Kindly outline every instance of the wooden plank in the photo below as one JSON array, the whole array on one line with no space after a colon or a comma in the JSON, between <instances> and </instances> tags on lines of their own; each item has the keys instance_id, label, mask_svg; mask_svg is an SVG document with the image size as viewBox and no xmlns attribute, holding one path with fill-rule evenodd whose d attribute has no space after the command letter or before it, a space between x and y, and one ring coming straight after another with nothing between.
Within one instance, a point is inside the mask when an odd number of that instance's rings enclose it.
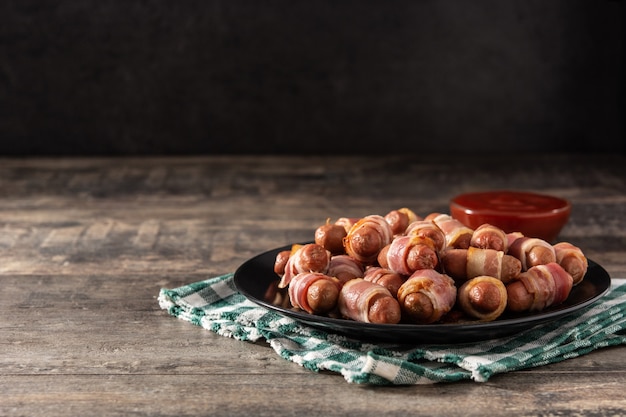
<instances>
[{"instance_id":1,"label":"wooden plank","mask_svg":"<svg viewBox=\"0 0 626 417\"><path fill-rule=\"evenodd\" d=\"M276 375L271 373L261 376L251 376L244 372L239 373L200 375L71 375L7 376L7 388L0 393L0 411L4 415L129 415L214 415L237 416L313 415L336 416L354 415L375 416L382 414L393 416L420 415L471 416L546 415L579 415L612 416L621 415L626 406L622 393L623 381L608 375L585 379L586 385L570 383L578 375L558 376L544 375L540 380L529 373L521 373L512 384L506 377L487 384L461 383L446 385L370 388L345 384L337 378L315 375ZM594 390L594 402L587 401L585 390ZM33 391L33 382L39 388Z\"/></svg>"}]
</instances>

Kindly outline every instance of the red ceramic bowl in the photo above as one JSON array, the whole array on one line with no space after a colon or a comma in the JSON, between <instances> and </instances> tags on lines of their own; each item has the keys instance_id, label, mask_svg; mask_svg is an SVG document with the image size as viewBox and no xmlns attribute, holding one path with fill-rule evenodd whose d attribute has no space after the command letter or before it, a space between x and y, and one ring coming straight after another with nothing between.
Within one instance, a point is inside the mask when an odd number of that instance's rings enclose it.
<instances>
[{"instance_id":1,"label":"red ceramic bowl","mask_svg":"<svg viewBox=\"0 0 626 417\"><path fill-rule=\"evenodd\" d=\"M520 232L529 237L537 237L553 243L563 227L569 219L571 211L571 204L567 200L553 196L521 191L499 190L461 194L453 198L450 203L450 210L451 216L457 219L467 226L474 229L484 223L488 223L501 228L507 233Z\"/></svg>"}]
</instances>

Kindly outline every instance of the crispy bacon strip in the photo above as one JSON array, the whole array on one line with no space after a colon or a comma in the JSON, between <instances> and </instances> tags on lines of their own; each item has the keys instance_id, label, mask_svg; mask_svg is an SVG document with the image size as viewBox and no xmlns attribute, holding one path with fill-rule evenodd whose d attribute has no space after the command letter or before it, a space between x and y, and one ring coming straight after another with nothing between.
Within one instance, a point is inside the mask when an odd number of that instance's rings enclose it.
<instances>
[{"instance_id":1,"label":"crispy bacon strip","mask_svg":"<svg viewBox=\"0 0 626 417\"><path fill-rule=\"evenodd\" d=\"M397 297L398 290L407 278L391 270L382 267L370 266L365 271L363 278L367 281L380 285L388 289L392 295L392 296Z\"/></svg>"},{"instance_id":2,"label":"crispy bacon strip","mask_svg":"<svg viewBox=\"0 0 626 417\"><path fill-rule=\"evenodd\" d=\"M440 214L433 217L432 220L444 233L446 240L445 247L460 248L465 249L469 247L473 231L472 229L462 224L461 222L447 214Z\"/></svg>"},{"instance_id":3,"label":"crispy bacon strip","mask_svg":"<svg viewBox=\"0 0 626 417\"><path fill-rule=\"evenodd\" d=\"M508 253L508 248L510 248L513 242L520 238L524 237L524 235L520 232L510 232L512 233L507 233L507 251Z\"/></svg>"},{"instance_id":4,"label":"crispy bacon strip","mask_svg":"<svg viewBox=\"0 0 626 417\"><path fill-rule=\"evenodd\" d=\"M540 311L550 306L559 304L566 300L570 293L573 285L573 278L558 264L553 262L543 265L539 265L532 267L527 271L520 274L517 279L507 285L508 303L508 309L515 312L536 311Z\"/></svg>"},{"instance_id":5,"label":"crispy bacon strip","mask_svg":"<svg viewBox=\"0 0 626 417\"><path fill-rule=\"evenodd\" d=\"M396 324L400 322L401 316L401 311L398 302L391 294L388 289L380 285L365 280L361 278L356 278L344 284L339 295L338 304L339 311L343 316L357 321L369 323L383 323Z\"/></svg>"},{"instance_id":6,"label":"crispy bacon strip","mask_svg":"<svg viewBox=\"0 0 626 417\"><path fill-rule=\"evenodd\" d=\"M336 255L331 257L327 275L336 277L342 284L352 279L356 278L363 277L364 271L363 265L350 256L341 254L343 255Z\"/></svg>"},{"instance_id":7,"label":"crispy bacon strip","mask_svg":"<svg viewBox=\"0 0 626 417\"><path fill-rule=\"evenodd\" d=\"M469 247L467 257L467 278L473 278L482 275L486 275L494 277L506 282L517 276L521 271L521 262L515 258L506 254L502 251L491 249L482 249Z\"/></svg>"},{"instance_id":8,"label":"crispy bacon strip","mask_svg":"<svg viewBox=\"0 0 626 417\"><path fill-rule=\"evenodd\" d=\"M573 278L573 285L577 285L583 280L588 268L588 261L581 249L568 242L560 242L554 245L556 257L556 262L560 264Z\"/></svg>"},{"instance_id":9,"label":"crispy bacon strip","mask_svg":"<svg viewBox=\"0 0 626 417\"><path fill-rule=\"evenodd\" d=\"M523 272L534 266L543 264L547 264L552 262L556 262L556 254L553 246L545 240L539 238L521 237L514 240L511 244L507 253L510 255L515 257L521 261Z\"/></svg>"},{"instance_id":10,"label":"crispy bacon strip","mask_svg":"<svg viewBox=\"0 0 626 417\"><path fill-rule=\"evenodd\" d=\"M400 288L398 291L398 300L402 309L403 315L411 322L427 324L436 322L451 310L456 300L457 289L452 278L447 275L438 272L432 269L415 271Z\"/></svg>"},{"instance_id":11,"label":"crispy bacon strip","mask_svg":"<svg viewBox=\"0 0 626 417\"><path fill-rule=\"evenodd\" d=\"M521 262L516 258L506 254L502 251L498 251L491 249L483 249L472 247L466 249L446 249L441 255L441 262L446 273L457 280L462 281L483 275L491 276L499 279L506 283L515 278L521 271Z\"/></svg>"},{"instance_id":12,"label":"crispy bacon strip","mask_svg":"<svg viewBox=\"0 0 626 417\"><path fill-rule=\"evenodd\" d=\"M466 269L468 278L473 278L482 275L486 275L500 278L502 271L502 265L504 257L504 252L491 249L481 249L473 247L469 247L467 255L467 264Z\"/></svg>"},{"instance_id":13,"label":"crispy bacon strip","mask_svg":"<svg viewBox=\"0 0 626 417\"><path fill-rule=\"evenodd\" d=\"M411 236L418 236L431 239L437 252L441 252L444 248L446 243L446 238L444 232L433 222L429 220L418 220L410 223L405 232L406 235Z\"/></svg>"}]
</instances>

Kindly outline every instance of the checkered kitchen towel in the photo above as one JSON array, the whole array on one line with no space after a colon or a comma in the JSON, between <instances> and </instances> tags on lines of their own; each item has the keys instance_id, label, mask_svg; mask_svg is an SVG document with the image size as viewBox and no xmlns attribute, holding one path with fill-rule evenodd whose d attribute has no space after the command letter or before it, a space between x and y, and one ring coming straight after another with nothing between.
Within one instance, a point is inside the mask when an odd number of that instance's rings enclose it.
<instances>
[{"instance_id":1,"label":"checkered kitchen towel","mask_svg":"<svg viewBox=\"0 0 626 417\"><path fill-rule=\"evenodd\" d=\"M161 289L159 296L160 307L172 315L225 336L246 341L255 341L264 338L280 356L314 371L328 370L340 373L348 382L377 385L434 383L472 379L481 382L487 381L492 375L552 363L579 356L603 347L626 344L626 280L614 280L610 292L593 305L578 313L548 324L535 327L514 336L475 343L436 346L432 345L414 346L364 343L338 335L312 328L259 306L238 293L233 282L233 273L172 289Z\"/></svg>"}]
</instances>

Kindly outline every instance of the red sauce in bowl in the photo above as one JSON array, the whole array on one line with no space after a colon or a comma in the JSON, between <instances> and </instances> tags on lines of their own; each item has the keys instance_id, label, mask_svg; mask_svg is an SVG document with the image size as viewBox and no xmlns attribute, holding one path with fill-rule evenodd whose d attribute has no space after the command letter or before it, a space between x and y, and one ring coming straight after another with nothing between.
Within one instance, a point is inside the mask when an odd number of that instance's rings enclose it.
<instances>
[{"instance_id":1,"label":"red sauce in bowl","mask_svg":"<svg viewBox=\"0 0 626 417\"><path fill-rule=\"evenodd\" d=\"M520 232L529 237L538 237L548 241L555 241L561 229L568 222L571 209L571 204L566 200L558 197L528 192L500 190L461 194L452 199L450 205L451 215L469 227L474 229L484 223L488 223L501 228L507 233Z\"/></svg>"}]
</instances>

